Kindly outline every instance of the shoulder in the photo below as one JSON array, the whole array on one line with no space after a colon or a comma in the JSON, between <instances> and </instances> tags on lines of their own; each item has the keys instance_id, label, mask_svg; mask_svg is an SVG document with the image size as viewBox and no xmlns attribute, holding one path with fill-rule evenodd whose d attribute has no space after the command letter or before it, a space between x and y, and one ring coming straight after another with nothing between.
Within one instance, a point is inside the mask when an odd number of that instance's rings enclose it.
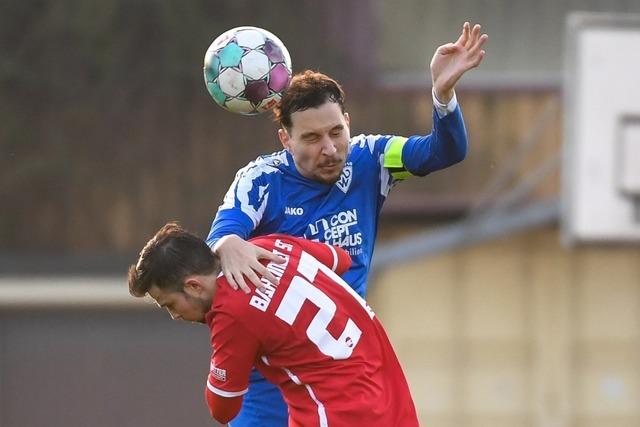
<instances>
[{"instance_id":1,"label":"shoulder","mask_svg":"<svg viewBox=\"0 0 640 427\"><path fill-rule=\"evenodd\" d=\"M287 167L289 162L285 150L261 156L246 165L246 166L237 171L236 177L239 178L249 179L253 180L260 177L266 178L270 175L278 175L282 172L283 168Z\"/></svg>"},{"instance_id":2,"label":"shoulder","mask_svg":"<svg viewBox=\"0 0 640 427\"><path fill-rule=\"evenodd\" d=\"M377 155L383 153L388 142L393 137L390 135L370 135L361 134L351 138L350 144L351 146L352 154L360 154L365 153L377 157Z\"/></svg>"},{"instance_id":3,"label":"shoulder","mask_svg":"<svg viewBox=\"0 0 640 427\"><path fill-rule=\"evenodd\" d=\"M207 316L213 321L211 323L226 327L239 325L246 314L246 309L250 296L239 290L233 290L225 278L221 273L216 280L217 287L210 312Z\"/></svg>"},{"instance_id":4,"label":"shoulder","mask_svg":"<svg viewBox=\"0 0 640 427\"><path fill-rule=\"evenodd\" d=\"M296 237L288 234L278 233L271 233L271 234L255 237L249 240L252 243L264 249L277 251L281 253L283 249L288 252L292 252L294 248L303 246L308 240L304 238Z\"/></svg>"}]
</instances>

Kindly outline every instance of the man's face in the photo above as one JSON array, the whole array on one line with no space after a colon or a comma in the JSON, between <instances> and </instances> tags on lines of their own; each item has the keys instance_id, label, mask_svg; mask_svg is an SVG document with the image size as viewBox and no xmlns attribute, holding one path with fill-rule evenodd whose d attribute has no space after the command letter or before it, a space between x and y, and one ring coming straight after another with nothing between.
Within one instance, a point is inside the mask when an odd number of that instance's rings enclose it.
<instances>
[{"instance_id":1,"label":"man's face","mask_svg":"<svg viewBox=\"0 0 640 427\"><path fill-rule=\"evenodd\" d=\"M350 137L349 122L349 117L347 113L342 114L339 104L329 101L318 107L292 113L291 118L292 125L289 130L279 129L279 137L283 145L292 155L296 166L302 176L326 184L333 184L339 179L348 154Z\"/></svg>"},{"instance_id":2,"label":"man's face","mask_svg":"<svg viewBox=\"0 0 640 427\"><path fill-rule=\"evenodd\" d=\"M156 302L162 308L166 308L173 320L183 320L192 322L205 323L205 316L211 307L213 295L209 296L211 294L204 289L195 289L191 286L185 285L184 291L168 291L162 290L154 285L150 288L148 293Z\"/></svg>"}]
</instances>

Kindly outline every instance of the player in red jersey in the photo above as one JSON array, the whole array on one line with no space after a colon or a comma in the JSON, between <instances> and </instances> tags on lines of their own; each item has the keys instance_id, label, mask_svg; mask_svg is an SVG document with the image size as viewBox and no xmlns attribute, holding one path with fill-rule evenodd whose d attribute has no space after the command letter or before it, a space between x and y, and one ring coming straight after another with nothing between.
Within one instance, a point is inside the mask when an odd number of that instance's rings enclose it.
<instances>
[{"instance_id":1,"label":"player in red jersey","mask_svg":"<svg viewBox=\"0 0 640 427\"><path fill-rule=\"evenodd\" d=\"M224 424L233 418L240 409L253 366L281 389L289 409L289 426L418 426L417 416L407 383L397 358L382 326L369 306L339 275L350 267L351 258L340 248L285 235L271 235L253 239L252 243L284 258L284 264L270 263L266 266L279 280L278 286L263 280L266 289L239 296L228 286L218 286L226 279L220 273L219 261L202 240L180 228L177 224L171 223L164 226L145 246L136 265L129 269L129 288L132 295L140 297L149 294L162 307L166 307L173 319L206 323L210 327L213 352L205 394L212 416Z\"/></svg>"}]
</instances>

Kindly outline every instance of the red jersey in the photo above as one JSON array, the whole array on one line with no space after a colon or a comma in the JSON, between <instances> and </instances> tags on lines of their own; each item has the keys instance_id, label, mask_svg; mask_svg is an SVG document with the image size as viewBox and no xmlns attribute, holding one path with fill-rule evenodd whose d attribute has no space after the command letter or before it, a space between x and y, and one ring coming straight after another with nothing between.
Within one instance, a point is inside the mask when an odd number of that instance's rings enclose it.
<instances>
[{"instance_id":1,"label":"red jersey","mask_svg":"<svg viewBox=\"0 0 640 427\"><path fill-rule=\"evenodd\" d=\"M285 264L268 263L267 267L280 281L277 287L262 279L267 288L264 293L254 289L249 295L232 290L224 277L220 276L212 307L205 318L211 330L213 352L207 386L209 391L224 397L240 396L246 392L251 369L254 365L265 378L279 387L289 408L289 426L419 426L415 409L405 377L384 329L367 303L338 275L348 269L351 263L349 255L342 249L324 244L284 235L271 235L250 240L256 245L271 251L287 259Z\"/></svg>"}]
</instances>

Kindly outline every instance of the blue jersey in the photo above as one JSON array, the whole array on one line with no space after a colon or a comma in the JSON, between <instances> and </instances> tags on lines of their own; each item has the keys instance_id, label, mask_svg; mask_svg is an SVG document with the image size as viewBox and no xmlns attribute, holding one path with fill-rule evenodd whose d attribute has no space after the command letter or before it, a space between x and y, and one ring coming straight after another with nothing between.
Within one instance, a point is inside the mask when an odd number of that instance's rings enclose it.
<instances>
[{"instance_id":1,"label":"blue jersey","mask_svg":"<svg viewBox=\"0 0 640 427\"><path fill-rule=\"evenodd\" d=\"M252 237L274 233L287 234L337 245L346 250L352 257L352 268L342 276L361 297L365 295L367 278L376 238L379 215L391 188L398 182L412 175L423 176L461 161L466 156L467 138L461 111L457 106L454 111L441 118L434 109L433 119L434 125L431 135L406 137L386 135L359 135L351 139L348 157L339 180L333 184L323 184L304 177L299 173L289 152L283 151L260 157L238 171L213 222L207 241L212 248L218 239L234 233L246 240ZM278 389L267 381L255 370L251 375L249 391L244 397L244 403L240 413L229 425L236 427L259 425L267 427L284 427L288 425L286 406Z\"/></svg>"},{"instance_id":2,"label":"blue jersey","mask_svg":"<svg viewBox=\"0 0 640 427\"><path fill-rule=\"evenodd\" d=\"M350 150L340 178L335 184L325 184L305 178L299 173L289 152L282 151L261 157L239 170L219 209L206 242L212 247L219 238L229 234L236 234L245 239L273 233L289 234L340 246L352 256L352 268L342 276L361 296L365 296L367 276L373 252L379 216L383 204L395 183L411 175L422 176L451 165L463 159L467 148L467 140L461 113L459 108L441 119L434 111L434 130L429 136L413 136L408 138L386 135L359 135L351 139Z\"/></svg>"}]
</instances>

